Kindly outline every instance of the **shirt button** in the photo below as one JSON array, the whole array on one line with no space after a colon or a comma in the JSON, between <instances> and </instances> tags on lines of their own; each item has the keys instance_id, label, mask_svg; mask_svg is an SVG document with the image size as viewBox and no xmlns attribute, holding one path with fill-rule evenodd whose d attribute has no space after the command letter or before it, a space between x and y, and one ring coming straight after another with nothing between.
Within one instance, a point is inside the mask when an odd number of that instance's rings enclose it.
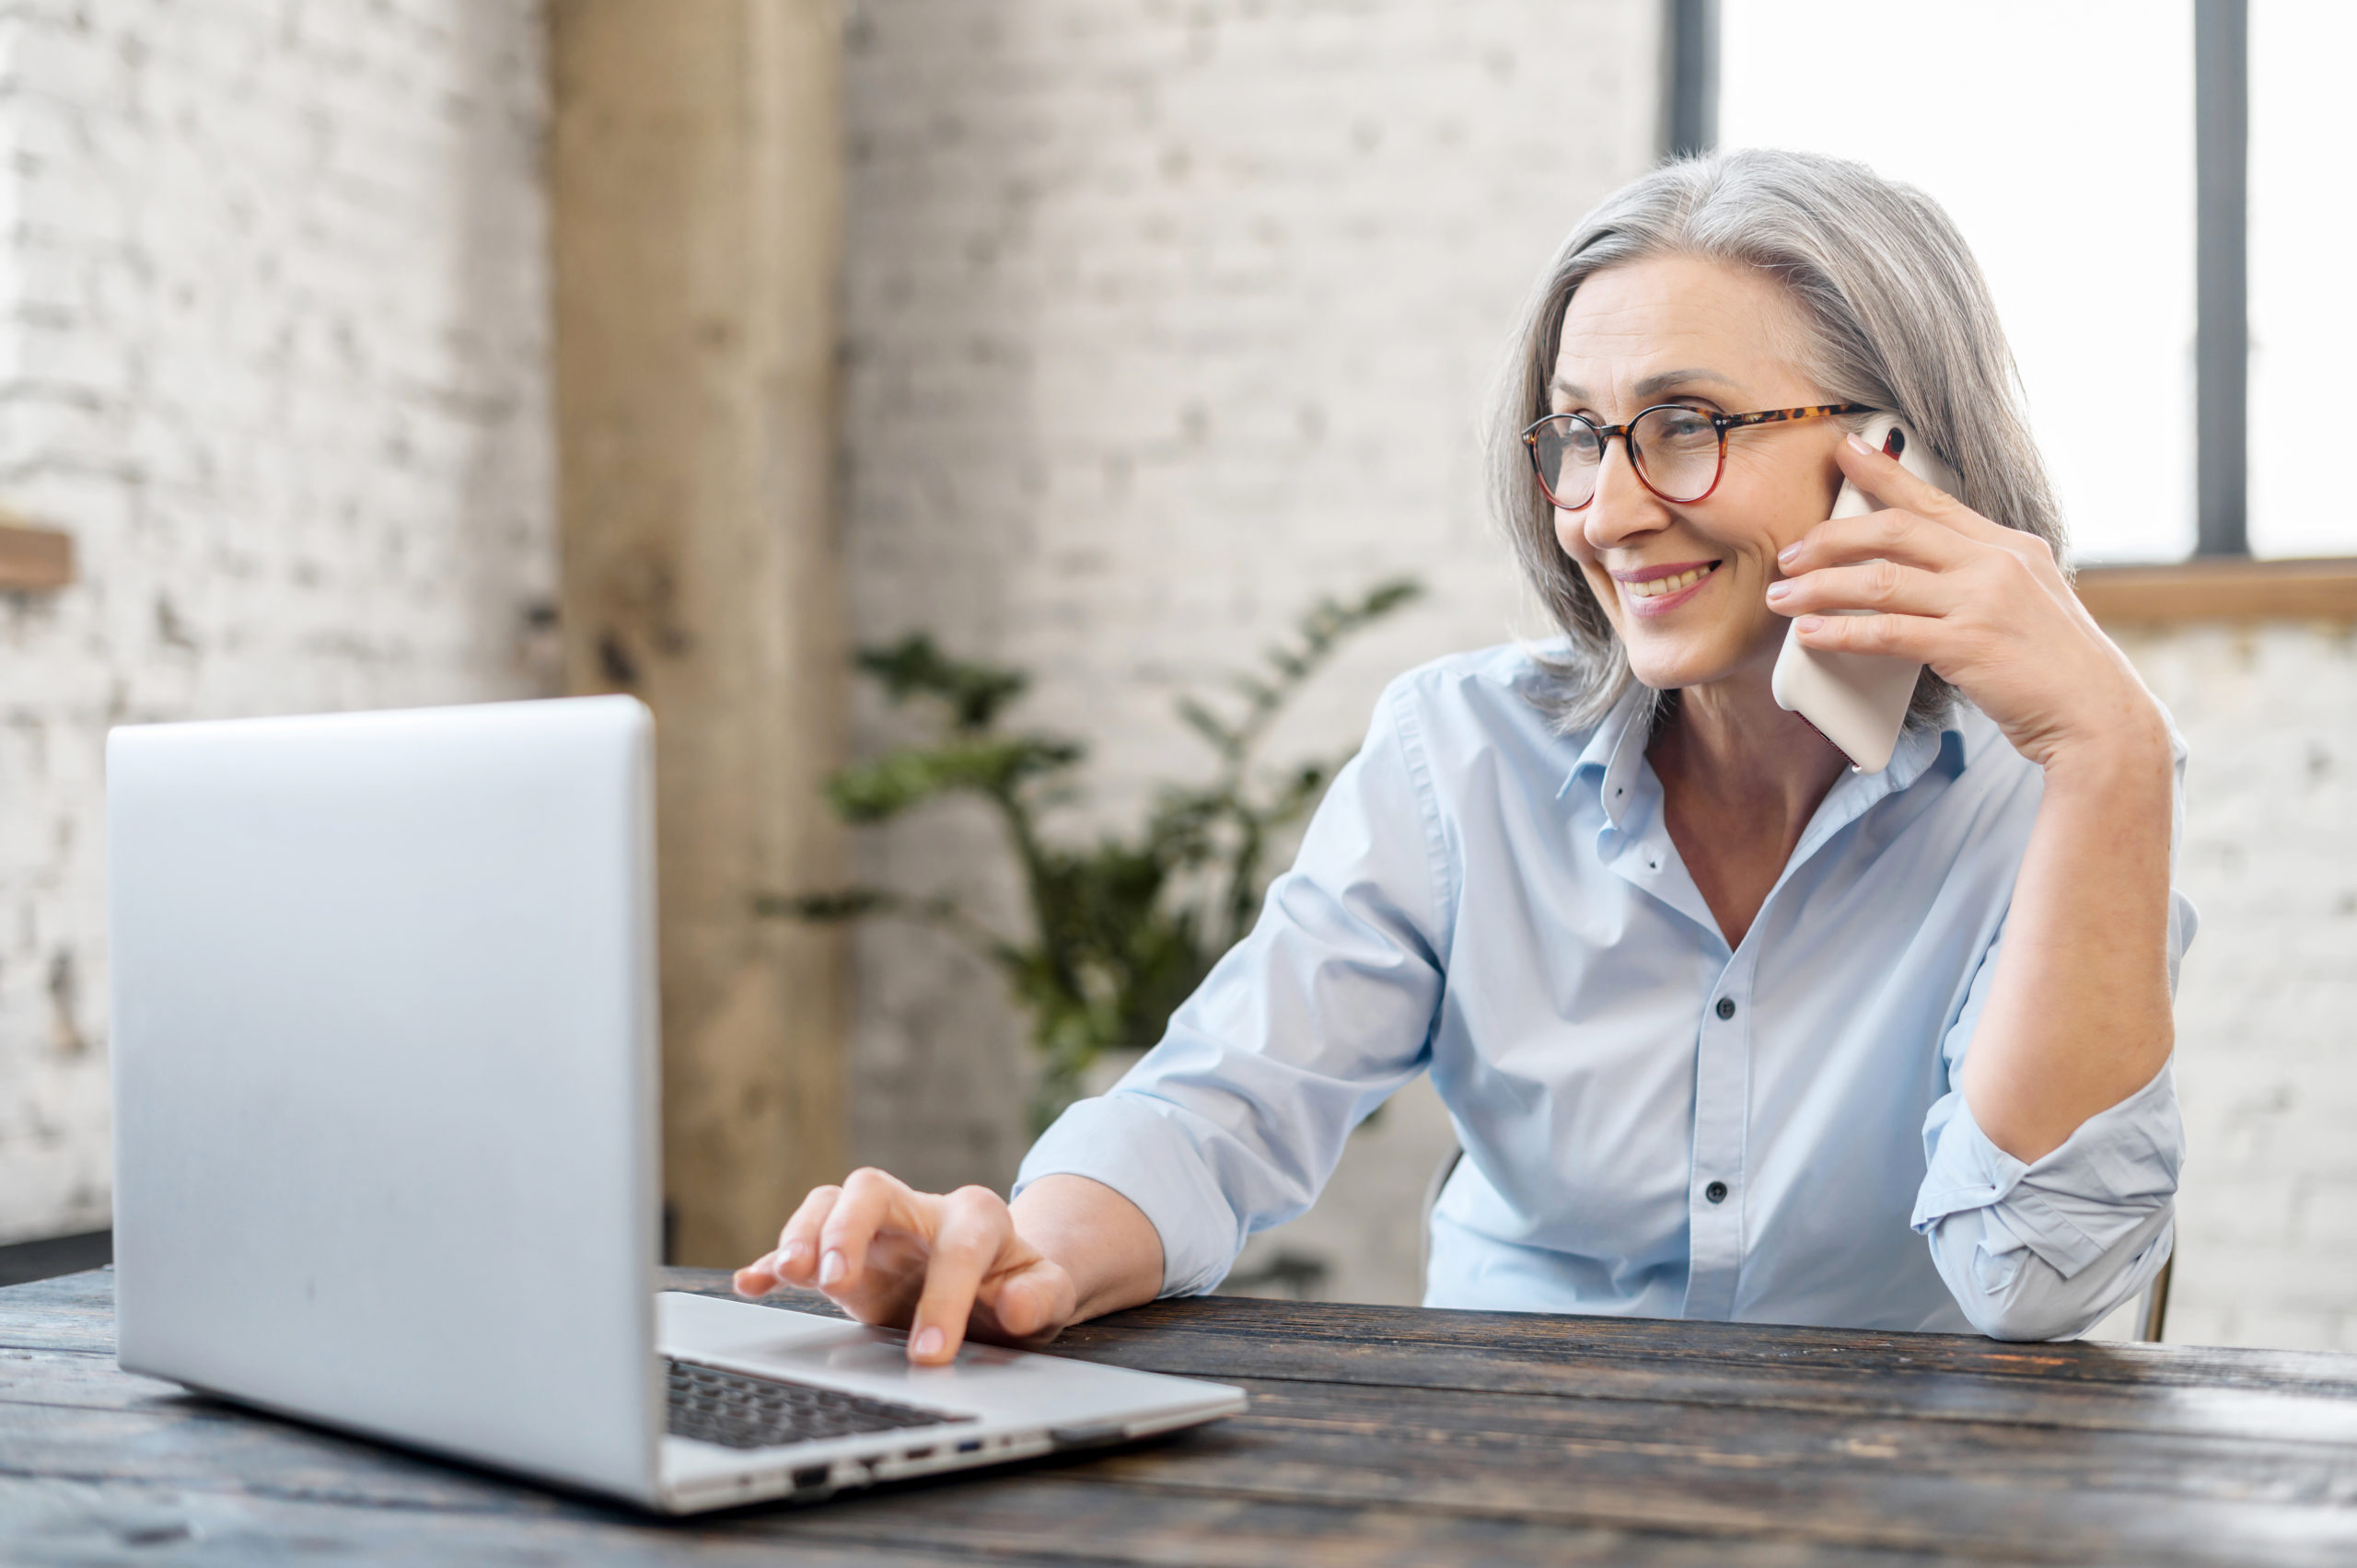
<instances>
[{"instance_id":1,"label":"shirt button","mask_svg":"<svg viewBox=\"0 0 2357 1568\"><path fill-rule=\"evenodd\" d=\"M1713 1180L1705 1188L1705 1195L1710 1203L1716 1204L1723 1202L1728 1195L1730 1190L1723 1180Z\"/></svg>"},{"instance_id":2,"label":"shirt button","mask_svg":"<svg viewBox=\"0 0 2357 1568\"><path fill-rule=\"evenodd\" d=\"M1728 997L1723 997L1717 1002L1715 1009L1717 1016L1723 1020L1732 1019L1736 1010L1736 1005L1734 1000Z\"/></svg>"}]
</instances>

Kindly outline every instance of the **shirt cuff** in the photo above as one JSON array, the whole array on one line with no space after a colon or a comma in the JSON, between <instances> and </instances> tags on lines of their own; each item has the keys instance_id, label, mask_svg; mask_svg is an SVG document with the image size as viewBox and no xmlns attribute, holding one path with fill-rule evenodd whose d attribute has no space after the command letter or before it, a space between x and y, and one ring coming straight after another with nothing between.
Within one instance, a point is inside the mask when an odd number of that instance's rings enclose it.
<instances>
[{"instance_id":1,"label":"shirt cuff","mask_svg":"<svg viewBox=\"0 0 2357 1568\"><path fill-rule=\"evenodd\" d=\"M1933 1150L1910 1225L1924 1235L1951 1214L1977 1209L1992 1209L2006 1231L2067 1280L2110 1251L2174 1196L2181 1160L2182 1137L2171 1069L2165 1065L2142 1090L2084 1121L2062 1145L2027 1165L1997 1147L1978 1125L1961 1092L1953 1092L1934 1107L1924 1130Z\"/></svg>"},{"instance_id":2,"label":"shirt cuff","mask_svg":"<svg viewBox=\"0 0 2357 1568\"><path fill-rule=\"evenodd\" d=\"M1020 1166L1013 1195L1045 1176L1069 1173L1094 1179L1126 1197L1143 1212L1159 1234L1164 1260L1163 1296L1207 1293L1225 1277L1242 1246L1234 1212L1185 1131L1173 1119L1178 1109L1145 1094L1118 1090L1105 1097L1081 1101L1069 1108L1034 1144Z\"/></svg>"}]
</instances>

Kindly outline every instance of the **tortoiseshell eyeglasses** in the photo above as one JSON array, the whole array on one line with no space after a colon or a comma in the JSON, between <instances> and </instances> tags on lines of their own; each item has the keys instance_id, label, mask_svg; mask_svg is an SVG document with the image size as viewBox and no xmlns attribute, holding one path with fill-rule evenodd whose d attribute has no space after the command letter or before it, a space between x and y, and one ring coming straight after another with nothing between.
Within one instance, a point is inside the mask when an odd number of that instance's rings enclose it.
<instances>
[{"instance_id":1,"label":"tortoiseshell eyeglasses","mask_svg":"<svg viewBox=\"0 0 2357 1568\"><path fill-rule=\"evenodd\" d=\"M1865 405L1837 403L1728 415L1680 404L1663 404L1646 408L1627 424L1605 426L1576 414L1555 414L1538 420L1521 434L1542 490L1552 505L1564 510L1582 510L1593 501L1606 446L1616 437L1624 440L1634 472L1647 490L1666 503L1689 504L1708 497L1723 474L1728 432L1741 427L1871 411Z\"/></svg>"}]
</instances>

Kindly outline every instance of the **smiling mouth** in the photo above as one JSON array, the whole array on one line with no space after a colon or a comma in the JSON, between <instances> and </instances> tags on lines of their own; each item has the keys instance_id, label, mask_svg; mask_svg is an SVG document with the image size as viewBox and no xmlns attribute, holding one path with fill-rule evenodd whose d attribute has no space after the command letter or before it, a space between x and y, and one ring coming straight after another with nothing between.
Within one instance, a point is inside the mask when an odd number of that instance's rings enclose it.
<instances>
[{"instance_id":1,"label":"smiling mouth","mask_svg":"<svg viewBox=\"0 0 2357 1568\"><path fill-rule=\"evenodd\" d=\"M1622 581L1620 586L1631 598L1641 599L1658 598L1682 591L1691 587L1718 568L1719 563L1713 562L1674 575L1642 581Z\"/></svg>"}]
</instances>

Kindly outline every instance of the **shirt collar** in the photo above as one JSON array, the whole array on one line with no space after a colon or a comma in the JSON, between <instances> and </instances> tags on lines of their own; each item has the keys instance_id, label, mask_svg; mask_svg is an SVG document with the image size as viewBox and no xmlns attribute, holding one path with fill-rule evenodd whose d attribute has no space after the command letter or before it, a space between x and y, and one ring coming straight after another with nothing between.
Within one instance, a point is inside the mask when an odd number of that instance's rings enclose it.
<instances>
[{"instance_id":1,"label":"shirt collar","mask_svg":"<svg viewBox=\"0 0 2357 1568\"><path fill-rule=\"evenodd\" d=\"M1650 737L1654 692L1632 679L1590 736L1558 792L1561 800L1585 774L1593 772L1598 779L1598 797L1609 826L1622 828L1628 809L1639 797L1638 781ZM1836 783L1836 790L1864 796L1858 808L1912 786L1935 762L1949 779L1961 772L1966 761L1961 704L1952 703L1938 726L1910 726L1901 732L1890 762L1878 776L1847 772Z\"/></svg>"},{"instance_id":2,"label":"shirt collar","mask_svg":"<svg viewBox=\"0 0 2357 1568\"><path fill-rule=\"evenodd\" d=\"M1889 764L1879 773L1868 775L1849 769L1838 777L1803 834L1794 853L1794 864L1802 863L1834 834L1881 802L1915 785L1936 763L1945 777L1953 779L1965 764L1965 747L1958 708L1952 706L1938 726L1916 726L1902 730Z\"/></svg>"},{"instance_id":3,"label":"shirt collar","mask_svg":"<svg viewBox=\"0 0 2357 1568\"><path fill-rule=\"evenodd\" d=\"M1953 705L1937 726L1910 726L1902 731L1884 775L1889 780L1888 793L1895 793L1911 786L1935 761L1941 763L1951 778L1963 765L1963 738L1956 709Z\"/></svg>"},{"instance_id":4,"label":"shirt collar","mask_svg":"<svg viewBox=\"0 0 2357 1568\"><path fill-rule=\"evenodd\" d=\"M1639 782L1650 737L1655 692L1631 679L1615 704L1595 728L1557 794L1561 800L1584 775L1592 772L1598 777L1598 796L1608 825L1620 829L1638 797Z\"/></svg>"}]
</instances>

